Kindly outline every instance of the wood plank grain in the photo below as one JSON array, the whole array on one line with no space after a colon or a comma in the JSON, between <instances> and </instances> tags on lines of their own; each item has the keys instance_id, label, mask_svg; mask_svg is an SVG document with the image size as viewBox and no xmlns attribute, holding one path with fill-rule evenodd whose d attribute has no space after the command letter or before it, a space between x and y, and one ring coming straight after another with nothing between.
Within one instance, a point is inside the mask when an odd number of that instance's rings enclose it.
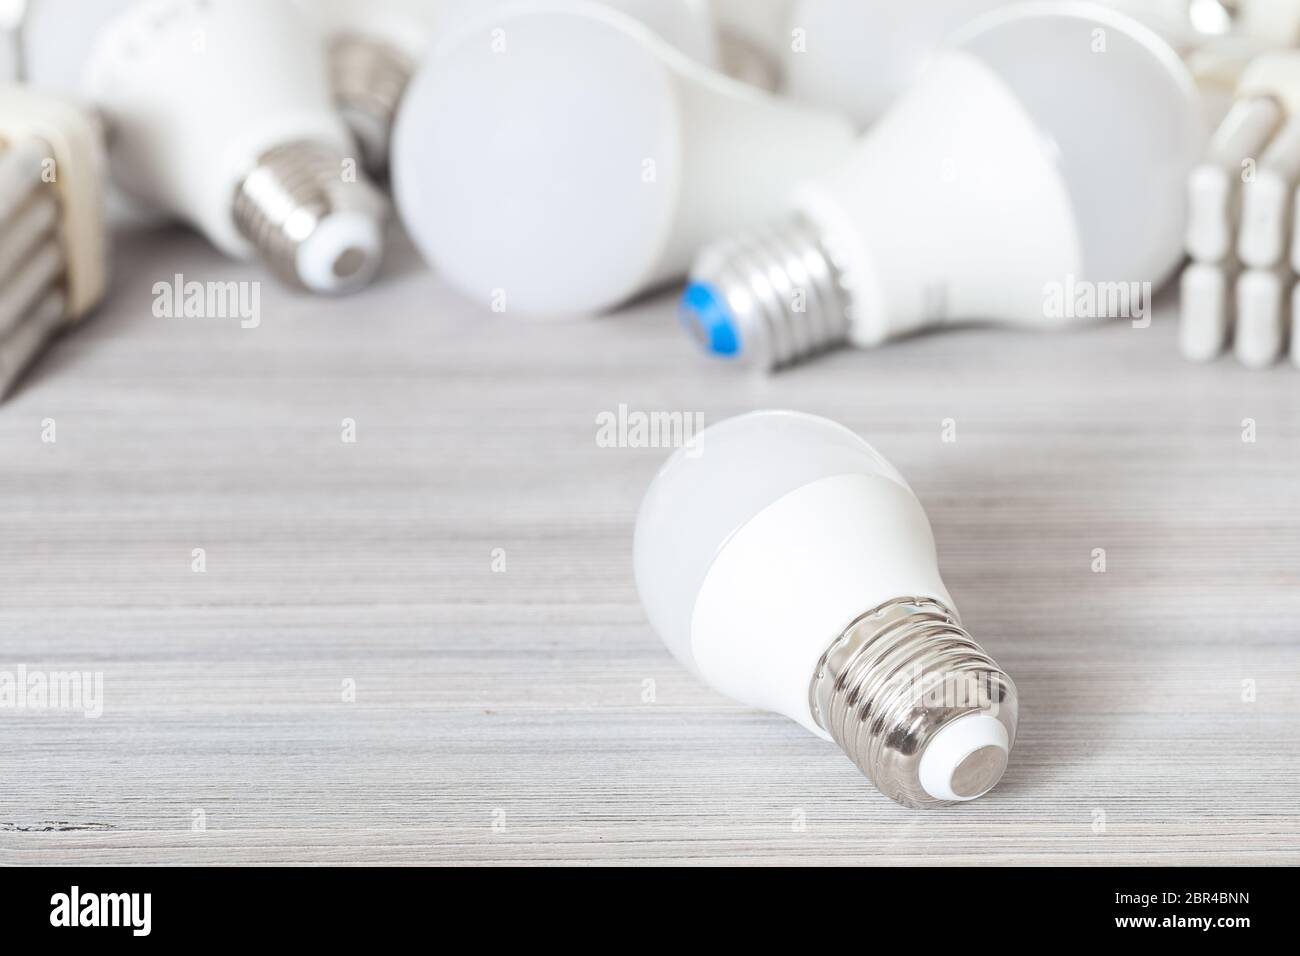
<instances>
[{"instance_id":1,"label":"wood plank grain","mask_svg":"<svg viewBox=\"0 0 1300 956\"><path fill-rule=\"evenodd\" d=\"M1176 353L1171 301L1148 330L1117 324L1053 336L968 328L826 359L769 379L714 366L694 354L674 321L671 296L651 297L607 318L541 322L494 314L463 301L401 249L381 283L358 298L322 302L262 284L262 323L153 317L151 286L180 272L190 279L261 280L255 268L228 264L182 232L133 236L119 251L113 297L98 317L62 342L0 413L0 666L104 673L103 717L0 709L0 863L1121 863L1300 863L1300 370L1187 365ZM700 412L709 423L755 407L793 407L836 417L871 440L910 479L934 522L944 575L970 629L1015 678L1022 697L1021 733L1006 779L990 797L952 810L912 813L880 797L837 750L781 718L744 709L693 681L664 651L642 618L631 577L630 534L639 499L666 451L597 446L595 416L623 404L634 410ZM1107 573L1091 572L1093 548L1106 549ZM56 420L57 443L41 442L42 420ZM191 571L191 549L206 549L206 572ZM357 442L341 441L342 419L356 420ZM957 421L957 442L940 441L945 418ZM1242 442L1242 419L1256 421L1257 441ZM506 571L493 572L493 549L505 549Z\"/></svg>"}]
</instances>

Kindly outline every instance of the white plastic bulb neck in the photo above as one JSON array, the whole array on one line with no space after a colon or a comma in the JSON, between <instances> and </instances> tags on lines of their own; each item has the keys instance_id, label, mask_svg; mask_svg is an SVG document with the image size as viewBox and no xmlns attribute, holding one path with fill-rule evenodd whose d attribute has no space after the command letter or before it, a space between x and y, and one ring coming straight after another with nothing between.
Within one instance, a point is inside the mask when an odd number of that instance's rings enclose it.
<instances>
[{"instance_id":1,"label":"white plastic bulb neck","mask_svg":"<svg viewBox=\"0 0 1300 956\"><path fill-rule=\"evenodd\" d=\"M1084 262L1075 214L1064 180L1035 128L1004 83L975 57L955 52L944 55L915 89L864 138L850 162L834 173L804 183L794 194L787 217L707 246L696 260L683 311L683 323L711 352L764 368L777 369L847 342L866 347L956 319L991 319L1044 327L1060 323L1044 310L1044 283L1083 274Z\"/></svg>"},{"instance_id":2,"label":"white plastic bulb neck","mask_svg":"<svg viewBox=\"0 0 1300 956\"><path fill-rule=\"evenodd\" d=\"M239 259L260 258L286 279L313 292L349 292L367 281L379 264L386 206L381 195L356 170L357 147L330 103L326 54L322 37L303 12L287 0L233 0L204 4L172 0L141 0L119 8L93 35L82 71L83 91L105 117L109 127L110 161L116 182L135 199L196 226L224 253Z\"/></svg>"}]
</instances>

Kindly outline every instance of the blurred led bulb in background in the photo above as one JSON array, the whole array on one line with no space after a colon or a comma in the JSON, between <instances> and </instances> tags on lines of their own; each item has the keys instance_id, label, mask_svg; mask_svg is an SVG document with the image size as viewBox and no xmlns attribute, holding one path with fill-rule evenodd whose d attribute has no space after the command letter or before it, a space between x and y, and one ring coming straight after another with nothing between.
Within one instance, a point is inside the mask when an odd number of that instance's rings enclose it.
<instances>
[{"instance_id":1,"label":"blurred led bulb in background","mask_svg":"<svg viewBox=\"0 0 1300 956\"><path fill-rule=\"evenodd\" d=\"M713 353L775 368L844 342L868 347L917 330L959 320L994 320L1046 329L1094 317L1065 299L1089 287L1104 302L1117 281L1127 291L1161 285L1181 259L1188 172L1201 154L1205 131L1195 87L1181 60L1156 34L1129 18L1091 3L1024 3L986 14L959 31L956 48L937 56L918 83L866 134L852 159L833 174L810 179L794 193L784 219L705 248L696 261L681 315L696 338Z\"/></svg>"},{"instance_id":2,"label":"blurred led bulb in background","mask_svg":"<svg viewBox=\"0 0 1300 956\"><path fill-rule=\"evenodd\" d=\"M409 80L437 36L510 0L298 0L304 9L318 17L328 35L332 85L336 104L362 148L367 169L377 176L387 176L392 128ZM713 65L716 55L712 23L705 0L600 0L635 17L690 56L707 65Z\"/></svg>"},{"instance_id":3,"label":"blurred led bulb in background","mask_svg":"<svg viewBox=\"0 0 1300 956\"><path fill-rule=\"evenodd\" d=\"M24 26L24 66L32 85L79 93L101 112L109 125L110 159L114 179L129 195L193 224L226 254L239 259L259 257L286 279L314 292L341 293L361 287L372 277L381 260L384 199L357 169L357 147L330 101L324 39L290 0L147 0L86 5L78 0L32 0Z\"/></svg>"},{"instance_id":4,"label":"blurred led bulb in background","mask_svg":"<svg viewBox=\"0 0 1300 956\"><path fill-rule=\"evenodd\" d=\"M798 99L843 111L863 129L876 120L919 75L926 61L937 51L945 37L968 20L1010 0L927 0L921 3L899 3L894 0L798 0L790 13L790 29L794 35L784 51L785 92Z\"/></svg>"},{"instance_id":5,"label":"blurred led bulb in background","mask_svg":"<svg viewBox=\"0 0 1300 956\"><path fill-rule=\"evenodd\" d=\"M604 310L662 282L683 276L695 251L708 238L777 213L783 197L801 176L827 168L847 156L854 134L845 120L790 104L700 66L639 22L598 3L511 4L441 40L410 86L396 128L393 157L394 194L402 217L425 258L462 292L500 311L567 313Z\"/></svg>"},{"instance_id":6,"label":"blurred led bulb in background","mask_svg":"<svg viewBox=\"0 0 1300 956\"><path fill-rule=\"evenodd\" d=\"M790 412L756 412L724 421L702 432L692 447L679 449L656 476L642 503L635 530L634 560L637 588L651 624L676 657L706 683L746 705L782 713L823 738L834 739L883 793L905 805L920 807L976 798L997 784L1017 733L1017 696L1013 682L963 630L938 571L933 535L922 507L900 474L854 432L826 419Z\"/></svg>"},{"instance_id":7,"label":"blurred led bulb in background","mask_svg":"<svg viewBox=\"0 0 1300 956\"><path fill-rule=\"evenodd\" d=\"M635 19L680 52L702 66L716 68L719 64L718 40L709 0L598 0L601 4ZM481 0L457 0L465 7L480 11L489 7ZM513 0L487 0L495 7L507 7Z\"/></svg>"},{"instance_id":8,"label":"blurred led bulb in background","mask_svg":"<svg viewBox=\"0 0 1300 956\"><path fill-rule=\"evenodd\" d=\"M1179 52L1189 51L1195 46L1213 38L1225 35L1232 27L1232 13L1219 0L1098 0L1102 5L1137 19L1157 32Z\"/></svg>"}]
</instances>

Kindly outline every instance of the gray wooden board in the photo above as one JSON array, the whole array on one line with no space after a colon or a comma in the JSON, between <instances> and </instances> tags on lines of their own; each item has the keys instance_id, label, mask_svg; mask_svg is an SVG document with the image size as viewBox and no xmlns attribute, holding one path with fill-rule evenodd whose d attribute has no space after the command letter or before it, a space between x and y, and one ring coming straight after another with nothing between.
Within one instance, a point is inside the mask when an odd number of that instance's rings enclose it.
<instances>
[{"instance_id":1,"label":"gray wooden board","mask_svg":"<svg viewBox=\"0 0 1300 956\"><path fill-rule=\"evenodd\" d=\"M237 319L155 318L152 285L179 272L196 281L261 280L256 268L228 264L186 233L161 233L120 242L111 301L83 330L62 340L0 413L0 669L103 672L103 716L0 708L0 861L11 863L1082 863L1157 864L1300 862L1300 370L1246 371L1230 359L1195 367L1176 355L1174 302L1164 301L1146 330L1122 322L1058 335L972 328L919 337L871 352L844 352L772 378L743 375L695 355L675 321L672 295L651 297L607 318L536 322L465 303L401 247L378 286L347 300L308 299L263 282L260 327L241 330ZM932 517L944 576L970 630L1015 678L1023 701L1020 734L1007 777L990 797L954 809L910 812L881 797L836 749L783 718L749 710L696 683L662 648L641 613L631 576L630 539L637 504L666 450L599 447L595 416L623 405L634 411L702 412L706 424L755 407L791 407L832 416L865 435L908 477ZM206 572L192 571L193 548L205 549ZM955 420L957 441L941 441L943 420ZM356 421L356 442L341 440L345 418ZM1093 572L1095 548L1105 548L1106 573ZM1243 419L1255 420L1256 442L1243 442Z\"/></svg>"}]
</instances>

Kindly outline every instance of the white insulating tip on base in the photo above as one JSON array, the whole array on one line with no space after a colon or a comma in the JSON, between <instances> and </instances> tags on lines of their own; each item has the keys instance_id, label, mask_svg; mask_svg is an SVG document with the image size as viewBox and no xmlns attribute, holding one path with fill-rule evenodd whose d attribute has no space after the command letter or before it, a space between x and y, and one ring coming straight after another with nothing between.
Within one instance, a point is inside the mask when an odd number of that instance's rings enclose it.
<instances>
[{"instance_id":1,"label":"white insulating tip on base","mask_svg":"<svg viewBox=\"0 0 1300 956\"><path fill-rule=\"evenodd\" d=\"M942 727L932 738L926 747L919 765L918 776L921 786L933 798L944 801L963 801L975 799L992 789L1000 779L1007 765L1010 746L1006 727L997 719L982 712L961 717Z\"/></svg>"},{"instance_id":2,"label":"white insulating tip on base","mask_svg":"<svg viewBox=\"0 0 1300 956\"><path fill-rule=\"evenodd\" d=\"M387 204L380 192L363 177L345 178L339 174L347 158L331 145L304 140L287 142L264 153L236 190L232 211L235 227L258 257L286 280L315 293L340 294L354 291L365 285L377 271L382 255Z\"/></svg>"},{"instance_id":3,"label":"white insulating tip on base","mask_svg":"<svg viewBox=\"0 0 1300 956\"><path fill-rule=\"evenodd\" d=\"M310 291L328 294L347 293L363 287L373 278L383 258L383 235L376 217L354 212L336 212L324 217L301 243L296 251L297 274L303 285Z\"/></svg>"}]
</instances>

